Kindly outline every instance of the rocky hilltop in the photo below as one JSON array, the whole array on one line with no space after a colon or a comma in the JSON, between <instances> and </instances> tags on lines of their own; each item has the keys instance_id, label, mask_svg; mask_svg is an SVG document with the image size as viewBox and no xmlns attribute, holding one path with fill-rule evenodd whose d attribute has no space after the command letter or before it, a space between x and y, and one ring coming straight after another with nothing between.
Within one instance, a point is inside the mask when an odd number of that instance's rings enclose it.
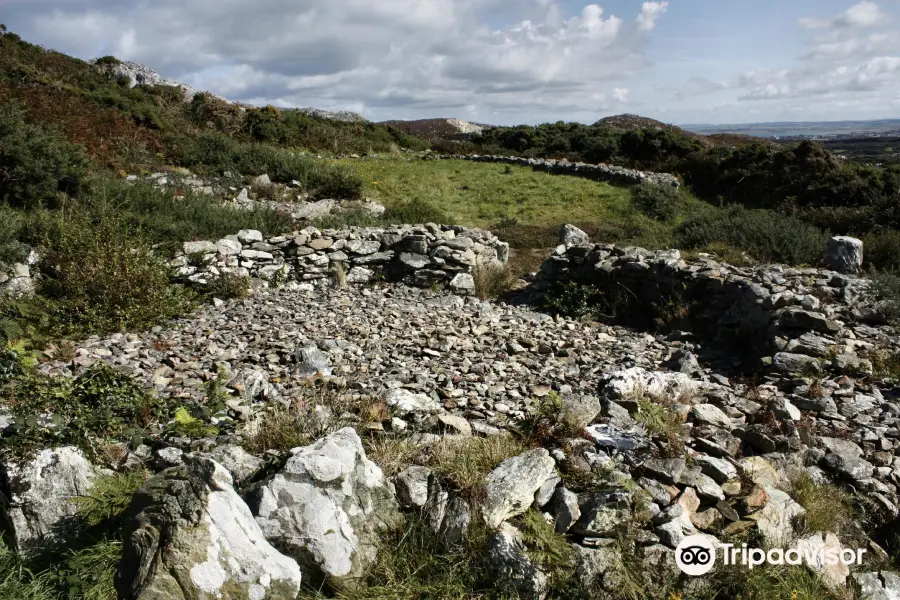
<instances>
[{"instance_id":1,"label":"rocky hilltop","mask_svg":"<svg viewBox=\"0 0 900 600\"><path fill-rule=\"evenodd\" d=\"M172 80L164 78L152 69L144 65L130 61L95 59L89 62L100 70L126 82L129 88L139 85L152 86L168 86L180 88L186 101L190 101L197 93L205 93L221 101L231 104L241 104L236 102L232 102L220 96L196 89L191 86ZM368 123L367 119L356 113L348 111L329 111L308 107L295 109L301 113L320 118L357 123Z\"/></svg>"}]
</instances>

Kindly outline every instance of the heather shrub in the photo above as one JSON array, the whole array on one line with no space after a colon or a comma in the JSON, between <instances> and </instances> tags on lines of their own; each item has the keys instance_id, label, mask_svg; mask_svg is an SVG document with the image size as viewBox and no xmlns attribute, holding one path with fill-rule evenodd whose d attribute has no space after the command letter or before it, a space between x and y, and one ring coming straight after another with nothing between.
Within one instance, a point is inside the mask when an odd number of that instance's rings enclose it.
<instances>
[{"instance_id":1,"label":"heather shrub","mask_svg":"<svg viewBox=\"0 0 900 600\"><path fill-rule=\"evenodd\" d=\"M820 262L828 236L820 230L798 219L767 210L755 210L735 206L719 211L713 211L690 218L676 230L679 247L686 249L700 249L719 243L742 249L758 260L801 265L813 265Z\"/></svg>"}]
</instances>

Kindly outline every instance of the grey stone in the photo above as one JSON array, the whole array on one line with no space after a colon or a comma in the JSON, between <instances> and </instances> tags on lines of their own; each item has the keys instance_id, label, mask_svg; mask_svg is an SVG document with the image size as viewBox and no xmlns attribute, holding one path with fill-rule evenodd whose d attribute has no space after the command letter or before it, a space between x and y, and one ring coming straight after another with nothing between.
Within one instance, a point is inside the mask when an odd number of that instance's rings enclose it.
<instances>
[{"instance_id":1,"label":"grey stone","mask_svg":"<svg viewBox=\"0 0 900 600\"><path fill-rule=\"evenodd\" d=\"M326 581L339 590L357 585L359 578L377 557L380 533L402 522L393 486L384 476L380 468L367 459L359 437L352 428L344 428L321 439L309 446L296 449L282 470L253 492L251 507L266 538L298 561L312 581Z\"/></svg>"},{"instance_id":2,"label":"grey stone","mask_svg":"<svg viewBox=\"0 0 900 600\"><path fill-rule=\"evenodd\" d=\"M396 388L388 391L384 398L388 406L394 409L397 413L402 414L418 413L431 414L439 413L441 409L440 403L425 394L418 394L403 388Z\"/></svg>"},{"instance_id":3,"label":"grey stone","mask_svg":"<svg viewBox=\"0 0 900 600\"><path fill-rule=\"evenodd\" d=\"M581 246L589 243L589 236L582 230L570 224L566 224L561 227L559 234L559 243L567 248L573 246Z\"/></svg>"},{"instance_id":4,"label":"grey stone","mask_svg":"<svg viewBox=\"0 0 900 600\"><path fill-rule=\"evenodd\" d=\"M267 542L248 508L233 489L231 477L225 469L210 459L191 456L182 465L168 469L150 479L134 496L126 513L122 559L115 577L115 585L120 598L156 598L169 600L210 599L218 597L292 599L300 592L301 570L295 561L281 554Z\"/></svg>"},{"instance_id":5,"label":"grey stone","mask_svg":"<svg viewBox=\"0 0 900 600\"><path fill-rule=\"evenodd\" d=\"M333 369L329 357L313 345L300 347L295 353L294 359L297 364L296 373L299 377L311 377L317 375L331 376Z\"/></svg>"},{"instance_id":6,"label":"grey stone","mask_svg":"<svg viewBox=\"0 0 900 600\"><path fill-rule=\"evenodd\" d=\"M9 504L4 506L0 500L0 516L7 525L11 539L16 548L27 553L41 543L58 539L59 526L76 515L78 506L69 499L88 494L100 473L76 447L61 447L54 449L45 449L29 460L21 462L7 462L2 469L2 477L6 482Z\"/></svg>"},{"instance_id":7,"label":"grey stone","mask_svg":"<svg viewBox=\"0 0 900 600\"><path fill-rule=\"evenodd\" d=\"M237 235L240 242L244 244L251 244L255 242L263 242L263 236L261 232L257 230L248 230L240 230Z\"/></svg>"},{"instance_id":8,"label":"grey stone","mask_svg":"<svg viewBox=\"0 0 900 600\"><path fill-rule=\"evenodd\" d=\"M499 525L499 530L491 535L488 540L487 563L495 581L502 590L522 600L543 600L549 590L547 577L528 557L521 533L507 522Z\"/></svg>"},{"instance_id":9,"label":"grey stone","mask_svg":"<svg viewBox=\"0 0 900 600\"><path fill-rule=\"evenodd\" d=\"M394 482L397 498L401 506L405 508L419 508L424 507L428 499L428 481L432 473L431 469L421 466L413 465L408 467L394 477Z\"/></svg>"},{"instance_id":10,"label":"grey stone","mask_svg":"<svg viewBox=\"0 0 900 600\"><path fill-rule=\"evenodd\" d=\"M482 513L488 527L496 528L505 520L522 513L532 505L536 492L546 480L555 474L555 463L546 449L538 448L505 460L486 477L485 498L482 507Z\"/></svg>"},{"instance_id":11,"label":"grey stone","mask_svg":"<svg viewBox=\"0 0 900 600\"><path fill-rule=\"evenodd\" d=\"M217 246L215 243L208 241L197 241L195 242L185 242L183 245L183 252L188 255L217 253Z\"/></svg>"},{"instance_id":12,"label":"grey stone","mask_svg":"<svg viewBox=\"0 0 900 600\"><path fill-rule=\"evenodd\" d=\"M824 255L825 264L830 268L840 273L846 273L854 274L858 273L862 270L863 260L863 242L859 239L847 236L836 236L829 239L827 243Z\"/></svg>"}]
</instances>

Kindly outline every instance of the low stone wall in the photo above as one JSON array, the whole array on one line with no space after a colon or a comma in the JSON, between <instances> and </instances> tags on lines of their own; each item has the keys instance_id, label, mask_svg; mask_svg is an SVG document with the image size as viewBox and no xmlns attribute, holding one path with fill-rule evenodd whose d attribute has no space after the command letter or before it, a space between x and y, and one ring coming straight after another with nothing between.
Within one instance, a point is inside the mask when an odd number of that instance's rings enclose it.
<instances>
[{"instance_id":1,"label":"low stone wall","mask_svg":"<svg viewBox=\"0 0 900 600\"><path fill-rule=\"evenodd\" d=\"M352 228L337 230L321 230L310 227L290 234L265 239L259 231L245 230L217 241L185 242L183 252L170 263L177 271L177 279L204 286L208 281L226 273L277 281L314 282L331 278L337 264L343 268L348 283L367 283L379 278L415 286L427 287L436 284L447 284L455 293L468 294L474 291L473 269L478 265L492 263L506 264L510 246L487 231L446 225L427 224L423 225L380 228Z\"/></svg>"},{"instance_id":2,"label":"low stone wall","mask_svg":"<svg viewBox=\"0 0 900 600\"><path fill-rule=\"evenodd\" d=\"M539 302L556 283L572 281L593 285L629 305L648 317L652 308L675 298L689 314L691 331L711 338L729 334L729 340L739 340L759 358L774 353L768 361L787 370L805 362L825 362L845 356L844 362L851 361L856 349L866 345L860 341L877 330L869 325L882 325L881 311L869 280L828 270L791 268L775 265L747 268L734 267L704 256L685 261L678 250L654 251L639 248L590 243L584 233L568 227L569 242L556 248L524 293L529 302Z\"/></svg>"},{"instance_id":3,"label":"low stone wall","mask_svg":"<svg viewBox=\"0 0 900 600\"><path fill-rule=\"evenodd\" d=\"M490 162L524 166L529 166L538 171L578 176L598 181L603 181L625 185L638 184L644 182L675 187L679 187L680 183L676 176L666 173L646 172L613 165L603 164L573 163L566 160L544 159L504 156L482 155L443 155L443 159L463 159L478 162Z\"/></svg>"}]
</instances>

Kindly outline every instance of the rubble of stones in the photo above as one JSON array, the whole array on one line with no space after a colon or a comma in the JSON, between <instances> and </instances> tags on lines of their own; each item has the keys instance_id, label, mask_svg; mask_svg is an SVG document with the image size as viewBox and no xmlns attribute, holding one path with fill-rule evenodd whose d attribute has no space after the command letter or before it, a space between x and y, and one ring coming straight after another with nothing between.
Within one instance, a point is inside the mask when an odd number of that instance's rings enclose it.
<instances>
[{"instance_id":1,"label":"rubble of stones","mask_svg":"<svg viewBox=\"0 0 900 600\"><path fill-rule=\"evenodd\" d=\"M220 368L227 370L228 412L211 418L221 431L220 437L133 449L129 458L158 471L136 495L129 510L117 587L124 598L146 589L160 597L178 580L211 595L238 588L251 597L294 597L301 582L341 589L353 586L377 557L381 535L418 512L447 546L465 542L469 524L480 520L492 529L484 561L497 581L506 581L523 598L544 599L551 579L530 557L514 519L529 509L539 510L571 546L579 577L588 585L614 593L622 577L619 538L625 536L646 573L677 576L673 550L687 535L754 535L766 544L786 549L860 547L833 531L805 532L799 525L805 511L793 494L799 476L852 490L880 521L895 529L900 499L900 411L895 386L872 376L874 351L898 351L897 331L876 321L868 282L847 273L773 266L741 269L702 257L687 261L678 254L592 244L577 229L566 227L560 245L532 283L533 290L578 276L597 282L625 282L648 295L668 281L710 294L705 310L724 327L753 324L776 350L756 381L705 361L707 338L682 331L657 334L539 313L532 309L404 286L262 288L251 298L205 307L193 316L147 333L92 337L79 344L73 360L47 360L41 370L68 377L101 360L132 375L163 394L200 401L204 385ZM396 437L424 447L448 439L503 435L553 392L561 398L559 417L581 428L579 435L538 446L502 462L486 477L482 495L459 496L428 467L412 464L390 479L367 456L360 435ZM260 469L265 460L240 448L240 433L273 407L304 395L308 377L326 380L353 398L377 398L390 409L384 419L343 428L290 451L274 474ZM54 532L53 524L67 515L66 498L88 491L99 471L74 448L46 449L28 462L3 464L8 532L21 549ZM888 556L876 540L866 540L869 555L861 566L823 565L814 568L831 587L859 586L864 600L879 600L900 595L900 580L876 562ZM647 427L641 411L647 401L661 405L679 425L675 437ZM573 474L603 479L603 491L581 490ZM329 413L328 407L311 406L310 418ZM687 588L701 580L682 577Z\"/></svg>"},{"instance_id":2,"label":"rubble of stones","mask_svg":"<svg viewBox=\"0 0 900 600\"><path fill-rule=\"evenodd\" d=\"M286 282L311 284L334 279L336 269L343 270L346 283L365 284L377 278L422 287L445 285L454 292L465 295L475 292L474 269L480 265L505 265L509 255L509 245L487 231L446 225L427 224L418 226L402 225L383 228L352 228L337 230L321 230L311 227L285 235L264 239L260 231L246 229L217 241L184 242L182 253L170 262L177 278L202 286L224 274L255 278L280 284Z\"/></svg>"},{"instance_id":3,"label":"rubble of stones","mask_svg":"<svg viewBox=\"0 0 900 600\"><path fill-rule=\"evenodd\" d=\"M524 166L528 166L537 171L545 171L550 173L572 175L587 178L598 181L603 181L625 185L639 184L644 182L659 185L677 187L681 185L677 177L671 174L642 171L603 163L595 164L576 162L571 162L565 159L560 160L506 156L467 154L458 155L442 155L441 159L456 159Z\"/></svg>"}]
</instances>

